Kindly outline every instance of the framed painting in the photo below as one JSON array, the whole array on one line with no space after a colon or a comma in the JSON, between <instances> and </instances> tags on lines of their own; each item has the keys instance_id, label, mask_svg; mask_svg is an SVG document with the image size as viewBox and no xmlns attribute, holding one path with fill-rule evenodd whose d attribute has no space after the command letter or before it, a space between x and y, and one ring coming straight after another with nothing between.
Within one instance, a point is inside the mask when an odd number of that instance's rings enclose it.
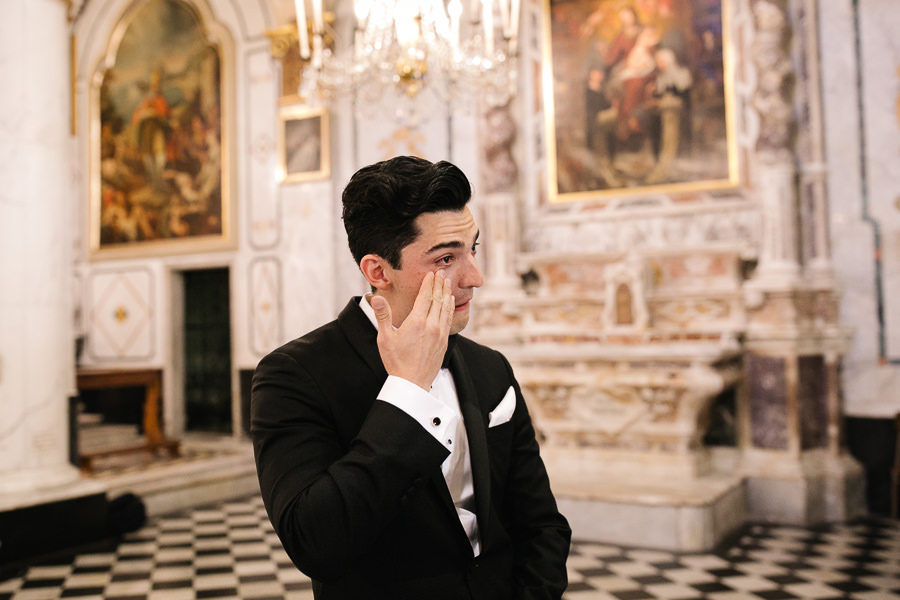
<instances>
[{"instance_id":1,"label":"framed painting","mask_svg":"<svg viewBox=\"0 0 900 600\"><path fill-rule=\"evenodd\" d=\"M737 152L734 125L734 98L727 0L546 0L543 80L548 158L548 190L551 203L650 193L681 193L735 187L739 182Z\"/></svg>"},{"instance_id":2,"label":"framed painting","mask_svg":"<svg viewBox=\"0 0 900 600\"><path fill-rule=\"evenodd\" d=\"M223 50L214 39L223 40L221 31L211 36L198 9L184 0L147 0L135 3L122 16L108 44L107 53L94 79L92 117L91 249L95 258L206 251L233 246L228 178L222 173L228 163L223 86Z\"/></svg>"},{"instance_id":3,"label":"framed painting","mask_svg":"<svg viewBox=\"0 0 900 600\"><path fill-rule=\"evenodd\" d=\"M290 183L330 178L330 166L328 116L327 110L323 107L288 106L282 107L279 131L280 180L285 183Z\"/></svg>"}]
</instances>

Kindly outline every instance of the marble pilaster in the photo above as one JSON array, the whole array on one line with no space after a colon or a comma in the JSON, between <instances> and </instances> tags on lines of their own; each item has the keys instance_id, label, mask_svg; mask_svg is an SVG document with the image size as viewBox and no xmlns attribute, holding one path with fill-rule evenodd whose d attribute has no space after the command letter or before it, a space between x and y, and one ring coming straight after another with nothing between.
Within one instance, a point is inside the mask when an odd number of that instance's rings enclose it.
<instances>
[{"instance_id":1,"label":"marble pilaster","mask_svg":"<svg viewBox=\"0 0 900 600\"><path fill-rule=\"evenodd\" d=\"M71 171L68 134L70 129L69 62L69 36L65 3L58 0L9 0L0 4L0 77L9 84L0 97L0 291L0 509L32 503L77 480L78 472L69 464L68 397L74 395L74 355L68 210L64 206L71 201Z\"/></svg>"},{"instance_id":2,"label":"marble pilaster","mask_svg":"<svg viewBox=\"0 0 900 600\"><path fill-rule=\"evenodd\" d=\"M819 4L824 111L827 134L828 198L831 214L832 262L841 293L841 321L855 332L842 369L847 414L856 417L892 419L898 409L896 390L900 382L900 313L897 291L900 272L898 245L900 238L900 176L897 144L900 121L898 82L900 78L900 49L894 41L900 22L900 4L887 0L837 0Z\"/></svg>"},{"instance_id":3,"label":"marble pilaster","mask_svg":"<svg viewBox=\"0 0 900 600\"><path fill-rule=\"evenodd\" d=\"M840 446L841 417L839 372L848 334L838 323L838 303L830 271L820 89L815 5L809 1L792 15L788 0L752 0L755 30L753 59L759 75L753 102L760 124L756 145L758 167L754 183L762 214L763 229L757 273L744 287L748 312L744 358L745 381L741 424L742 468L747 477L748 514L751 519L799 524L853 518L864 510L858 491L862 472ZM801 48L791 63L790 40L796 36ZM797 187L795 161L801 161L801 186Z\"/></svg>"},{"instance_id":4,"label":"marble pilaster","mask_svg":"<svg viewBox=\"0 0 900 600\"><path fill-rule=\"evenodd\" d=\"M805 116L804 130L806 134L801 155L801 197L803 205L802 218L806 226L804 232L806 250L804 259L808 277L821 286L831 286L834 282L829 235L829 212L827 200L828 173L825 156L825 135L822 94L822 70L819 59L821 52L818 32L819 12L816 0L804 0L802 7L802 51L803 63L806 67L804 74L804 109L799 112Z\"/></svg>"}]
</instances>

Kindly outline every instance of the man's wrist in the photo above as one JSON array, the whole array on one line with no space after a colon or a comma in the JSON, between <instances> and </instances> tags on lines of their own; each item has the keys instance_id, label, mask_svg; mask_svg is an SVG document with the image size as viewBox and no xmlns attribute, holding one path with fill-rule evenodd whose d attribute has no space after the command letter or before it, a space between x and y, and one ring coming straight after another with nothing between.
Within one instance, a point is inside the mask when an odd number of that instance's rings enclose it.
<instances>
[{"instance_id":1,"label":"man's wrist","mask_svg":"<svg viewBox=\"0 0 900 600\"><path fill-rule=\"evenodd\" d=\"M430 434L447 449L451 451L455 440L456 427L459 415L445 404L417 385L406 379L393 375L389 375L377 397L381 401L387 402L400 409L416 421Z\"/></svg>"}]
</instances>

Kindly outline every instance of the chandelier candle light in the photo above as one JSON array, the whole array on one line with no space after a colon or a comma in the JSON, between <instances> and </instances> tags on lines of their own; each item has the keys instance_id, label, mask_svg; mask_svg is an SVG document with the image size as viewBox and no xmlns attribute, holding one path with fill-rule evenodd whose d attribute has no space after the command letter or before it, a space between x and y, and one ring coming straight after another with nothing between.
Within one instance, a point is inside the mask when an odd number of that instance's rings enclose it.
<instances>
[{"instance_id":1,"label":"chandelier candle light","mask_svg":"<svg viewBox=\"0 0 900 600\"><path fill-rule=\"evenodd\" d=\"M336 31L326 31L322 0L294 0L297 18L300 55L304 62L300 95L309 100L331 100L342 94L351 94L356 101L357 112L363 115L387 108L399 120L414 122L426 115L429 103L426 98L447 102L453 98L463 100L480 97L491 106L503 105L510 99L515 87L520 0L467 0L468 7L458 0L354 0L352 42L342 45ZM312 12L311 41L308 29L307 2ZM327 36L335 41L333 50L322 41Z\"/></svg>"}]
</instances>

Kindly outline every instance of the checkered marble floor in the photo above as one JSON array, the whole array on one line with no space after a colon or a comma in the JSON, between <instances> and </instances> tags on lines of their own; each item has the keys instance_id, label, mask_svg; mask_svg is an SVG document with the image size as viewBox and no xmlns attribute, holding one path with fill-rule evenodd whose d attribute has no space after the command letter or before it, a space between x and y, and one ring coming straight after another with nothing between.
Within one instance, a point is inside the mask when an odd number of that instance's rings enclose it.
<instances>
[{"instance_id":1,"label":"checkered marble floor","mask_svg":"<svg viewBox=\"0 0 900 600\"><path fill-rule=\"evenodd\" d=\"M900 600L900 523L880 520L810 529L760 525L749 526L733 544L715 553L678 554L580 542L574 542L568 564L570 584L564 600L748 600L817 599ZM0 600L45 600L68 598L111 600L188 600L209 598L251 600L312 600L311 582L294 568L281 547L267 519L260 499L255 497L153 519L145 527L120 541L24 566L0 578Z\"/></svg>"}]
</instances>

